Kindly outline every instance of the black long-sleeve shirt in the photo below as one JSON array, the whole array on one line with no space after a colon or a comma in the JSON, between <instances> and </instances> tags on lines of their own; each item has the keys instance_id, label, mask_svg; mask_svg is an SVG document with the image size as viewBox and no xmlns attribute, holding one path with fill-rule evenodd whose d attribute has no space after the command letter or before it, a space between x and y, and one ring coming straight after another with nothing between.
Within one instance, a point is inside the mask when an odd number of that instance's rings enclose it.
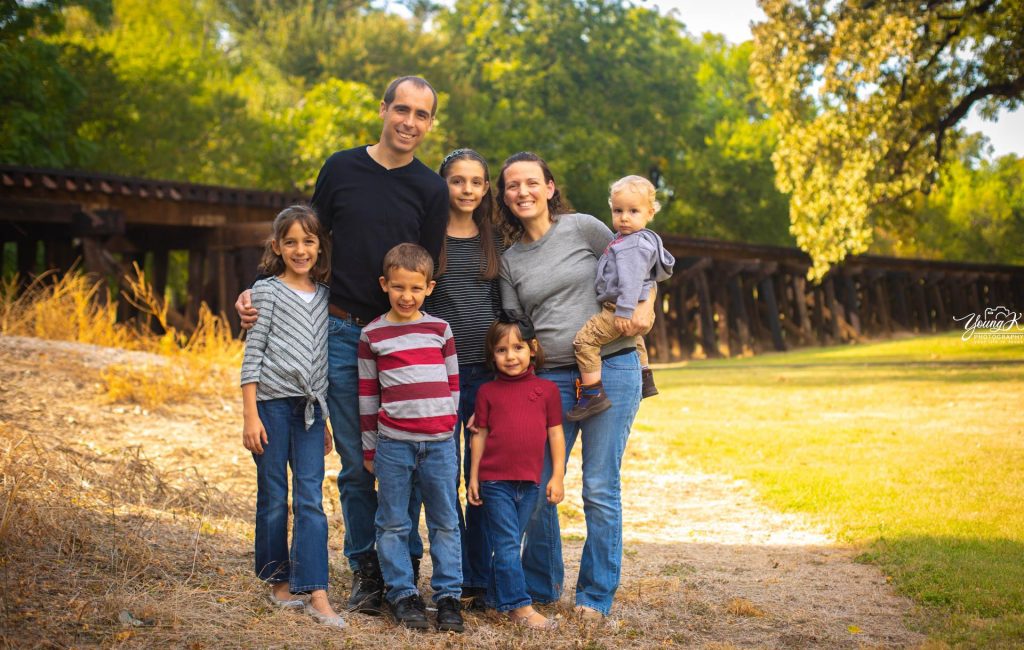
<instances>
[{"instance_id":1,"label":"black long-sleeve shirt","mask_svg":"<svg viewBox=\"0 0 1024 650\"><path fill-rule=\"evenodd\" d=\"M311 202L324 226L332 235L331 303L367 322L390 309L387 296L381 289L378 280L382 273L382 263L387 250L400 243L411 242L422 245L436 260L445 236L448 216L448 189L443 179L417 159L402 167L388 170L372 159L365 145L338 152L329 157L319 172Z\"/></svg>"}]
</instances>

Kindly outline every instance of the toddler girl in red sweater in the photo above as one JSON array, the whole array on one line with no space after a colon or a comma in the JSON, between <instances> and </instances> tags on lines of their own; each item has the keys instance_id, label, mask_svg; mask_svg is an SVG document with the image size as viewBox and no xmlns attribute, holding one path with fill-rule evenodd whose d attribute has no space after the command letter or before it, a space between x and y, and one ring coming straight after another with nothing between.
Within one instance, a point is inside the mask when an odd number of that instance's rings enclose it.
<instances>
[{"instance_id":1,"label":"toddler girl in red sweater","mask_svg":"<svg viewBox=\"0 0 1024 650\"><path fill-rule=\"evenodd\" d=\"M492 551L490 579L486 599L487 604L508 615L516 623L533 629L555 629L557 621L545 617L534 609L527 593L520 552L526 527L542 488L549 503L556 504L562 501L565 451L560 394L555 384L534 375L534 368L543 365L543 352L528 320L501 312L486 336L487 363L496 371L496 378L478 389L475 416L475 431L471 441L471 465L466 497L471 504L483 506L486 536ZM546 446L550 446L553 473L546 487L540 485Z\"/></svg>"}]
</instances>

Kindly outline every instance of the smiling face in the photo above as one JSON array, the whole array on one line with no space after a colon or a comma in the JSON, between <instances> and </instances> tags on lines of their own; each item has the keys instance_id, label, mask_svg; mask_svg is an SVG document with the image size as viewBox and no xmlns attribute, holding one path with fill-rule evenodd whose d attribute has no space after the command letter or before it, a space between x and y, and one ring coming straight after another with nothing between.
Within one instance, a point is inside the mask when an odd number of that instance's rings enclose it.
<instances>
[{"instance_id":1,"label":"smiling face","mask_svg":"<svg viewBox=\"0 0 1024 650\"><path fill-rule=\"evenodd\" d=\"M540 164L532 161L521 161L510 165L503 171L504 186L503 201L514 216L523 222L538 219L551 220L547 201L553 197L555 190L554 182L545 180L544 172Z\"/></svg>"},{"instance_id":2,"label":"smiling face","mask_svg":"<svg viewBox=\"0 0 1024 650\"><path fill-rule=\"evenodd\" d=\"M628 235L645 228L647 223L653 218L655 211L646 194L626 188L610 196L613 229L621 235Z\"/></svg>"},{"instance_id":3,"label":"smiling face","mask_svg":"<svg viewBox=\"0 0 1024 650\"><path fill-rule=\"evenodd\" d=\"M451 163L445 170L446 180L449 189L450 211L454 214L459 214L471 216L473 212L481 203L489 189L485 168L479 162L469 159L461 159Z\"/></svg>"},{"instance_id":4,"label":"smiling face","mask_svg":"<svg viewBox=\"0 0 1024 650\"><path fill-rule=\"evenodd\" d=\"M520 338L518 328L512 327L507 332L505 336L499 339L493 350L495 367L500 372L509 376L518 376L528 369L531 362L532 350L529 344Z\"/></svg>"},{"instance_id":5,"label":"smiling face","mask_svg":"<svg viewBox=\"0 0 1024 650\"><path fill-rule=\"evenodd\" d=\"M386 316L390 322L408 322L419 319L421 315L420 310L426 296L430 295L435 285L434 281L428 281L426 275L420 271L413 271L399 267L392 267L387 271L387 275L379 278L380 284L384 292L388 294L391 309Z\"/></svg>"},{"instance_id":6,"label":"smiling face","mask_svg":"<svg viewBox=\"0 0 1024 650\"><path fill-rule=\"evenodd\" d=\"M273 241L271 245L274 253L281 257L285 265L285 276L297 279L303 279L307 277L318 259L320 246L318 237L306 231L297 220L288 229L281 238Z\"/></svg>"},{"instance_id":7,"label":"smiling face","mask_svg":"<svg viewBox=\"0 0 1024 650\"><path fill-rule=\"evenodd\" d=\"M389 104L381 103L380 113L383 123L380 145L395 157L411 156L433 124L434 95L429 88L420 86L411 81L405 81L396 88L394 100Z\"/></svg>"}]
</instances>

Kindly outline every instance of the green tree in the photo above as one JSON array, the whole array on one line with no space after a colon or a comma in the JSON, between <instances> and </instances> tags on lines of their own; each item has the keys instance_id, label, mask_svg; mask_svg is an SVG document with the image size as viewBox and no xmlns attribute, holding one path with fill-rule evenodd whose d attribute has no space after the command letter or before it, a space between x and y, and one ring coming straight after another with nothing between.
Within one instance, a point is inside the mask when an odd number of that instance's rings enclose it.
<instances>
[{"instance_id":1,"label":"green tree","mask_svg":"<svg viewBox=\"0 0 1024 650\"><path fill-rule=\"evenodd\" d=\"M749 74L752 43L748 42L735 46L729 45L722 36L705 35L700 44L700 63L695 74L698 92L694 116L698 140L689 145L673 184L675 199L669 210L669 217L678 221L673 230L701 236L748 242L791 246L794 242L788 231L788 199L776 189L770 156L778 139L774 125L767 117L767 109L758 97Z\"/></svg>"},{"instance_id":2,"label":"green tree","mask_svg":"<svg viewBox=\"0 0 1024 650\"><path fill-rule=\"evenodd\" d=\"M790 218L795 241L815 260L812 275L819 276L849 253L865 252L872 239L874 225L904 217L917 192L930 187L950 145L961 135L955 126L976 104L989 117L1001 106L1017 107L1024 89L1024 4L1016 0L760 0L767 19L754 27L756 45L752 70L761 94L777 122L781 139L773 156L778 188L791 195Z\"/></svg>"},{"instance_id":3,"label":"green tree","mask_svg":"<svg viewBox=\"0 0 1024 650\"><path fill-rule=\"evenodd\" d=\"M603 217L607 212L608 183L627 173L645 173L657 165L670 181L688 141L693 139L692 111L696 89L693 73L697 65L696 47L686 36L678 22L652 11L603 0L544 2L537 0L459 0L442 20L450 42L448 58L453 69L450 114L460 136L458 144L477 148L495 162L521 149L534 149L550 162L576 207Z\"/></svg>"},{"instance_id":4,"label":"green tree","mask_svg":"<svg viewBox=\"0 0 1024 650\"><path fill-rule=\"evenodd\" d=\"M80 137L78 131L96 115L76 72L79 68L108 82L112 79L104 59L86 49L54 42L51 37L64 29L63 10L72 6L81 6L100 22L108 21L111 2L103 0L19 2L9 0L0 4L0 115L0 160L43 167L87 166L95 148L87 138Z\"/></svg>"},{"instance_id":5,"label":"green tree","mask_svg":"<svg viewBox=\"0 0 1024 650\"><path fill-rule=\"evenodd\" d=\"M881 230L872 249L884 253L966 261L984 261L1020 264L1024 259L1024 159L1009 154L993 161L984 154L984 138L977 134L965 139L956 152L957 156L943 165L937 182L929 194L920 193L916 196L911 210L897 224L901 227Z\"/></svg>"}]
</instances>

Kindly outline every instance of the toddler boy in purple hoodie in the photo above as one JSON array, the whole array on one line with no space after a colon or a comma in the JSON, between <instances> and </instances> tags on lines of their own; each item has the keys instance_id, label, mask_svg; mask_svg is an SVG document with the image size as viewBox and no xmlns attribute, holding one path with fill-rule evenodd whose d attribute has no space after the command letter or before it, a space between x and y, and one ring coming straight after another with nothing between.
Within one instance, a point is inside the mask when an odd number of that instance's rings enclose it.
<instances>
[{"instance_id":1,"label":"toddler boy in purple hoodie","mask_svg":"<svg viewBox=\"0 0 1024 650\"><path fill-rule=\"evenodd\" d=\"M596 291L603 306L578 332L574 340L575 354L581 377L577 404L565 415L568 421L579 421L606 410L612 406L601 384L601 347L623 336L638 302L647 298L653 285L671 276L675 259L665 248L660 236L645 227L660 208L653 183L642 177L631 174L611 184L609 201L616 236L606 248L597 265ZM642 334L635 337L643 375L642 397L648 397L657 394Z\"/></svg>"}]
</instances>

